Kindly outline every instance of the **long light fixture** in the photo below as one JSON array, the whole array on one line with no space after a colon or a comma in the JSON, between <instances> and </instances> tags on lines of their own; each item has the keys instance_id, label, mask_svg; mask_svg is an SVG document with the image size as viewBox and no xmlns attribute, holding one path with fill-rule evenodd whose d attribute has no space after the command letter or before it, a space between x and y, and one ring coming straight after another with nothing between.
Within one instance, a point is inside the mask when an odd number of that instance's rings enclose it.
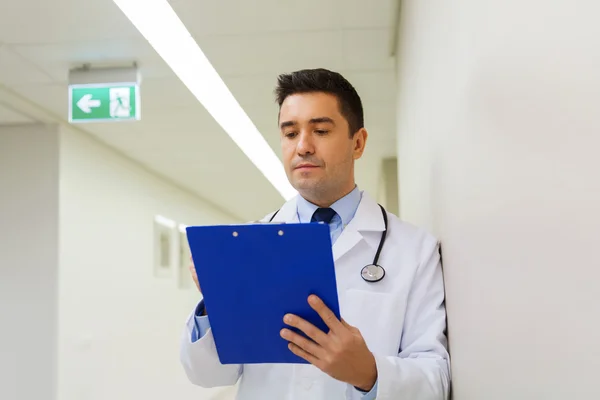
<instances>
[{"instance_id":1,"label":"long light fixture","mask_svg":"<svg viewBox=\"0 0 600 400\"><path fill-rule=\"evenodd\" d=\"M112 0L116 4L179 78L252 162L270 182L286 201L298 194L290 184L281 162L258 130L239 104L170 5L167 0Z\"/></svg>"}]
</instances>

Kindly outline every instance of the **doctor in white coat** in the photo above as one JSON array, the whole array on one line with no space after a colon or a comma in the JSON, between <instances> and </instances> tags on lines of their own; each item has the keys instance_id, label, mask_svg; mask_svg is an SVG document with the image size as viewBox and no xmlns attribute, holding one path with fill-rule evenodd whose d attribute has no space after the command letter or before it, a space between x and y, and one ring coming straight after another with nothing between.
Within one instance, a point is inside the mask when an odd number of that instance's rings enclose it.
<instances>
[{"instance_id":1,"label":"doctor in white coat","mask_svg":"<svg viewBox=\"0 0 600 400\"><path fill-rule=\"evenodd\" d=\"M354 181L354 162L362 156L367 140L360 97L349 82L338 73L318 68L279 76L276 94L280 108L279 121L283 159L289 180L300 195L283 205L281 209L266 216L264 221L299 222L321 221L329 224L332 239L341 316L341 321L316 297L306 299L329 327L329 332L323 332L296 315L285 315L284 323L305 333L311 341L287 329L281 330L281 340L287 340L290 351L307 360L309 364L220 365L210 325L210 313L201 302L188 319L182 337L180 355L185 372L192 383L206 388L238 384L237 400L357 399L364 400L444 400L448 398L450 383L450 364L447 350L445 298L438 242L434 237L385 211L366 193L359 190ZM372 277L362 275L363 267L373 262L385 230L386 235L377 264L381 266ZM299 248L289 257L301 257L309 248ZM240 335L254 327L239 326ZM259 314L262 310L248 310Z\"/></svg>"}]
</instances>

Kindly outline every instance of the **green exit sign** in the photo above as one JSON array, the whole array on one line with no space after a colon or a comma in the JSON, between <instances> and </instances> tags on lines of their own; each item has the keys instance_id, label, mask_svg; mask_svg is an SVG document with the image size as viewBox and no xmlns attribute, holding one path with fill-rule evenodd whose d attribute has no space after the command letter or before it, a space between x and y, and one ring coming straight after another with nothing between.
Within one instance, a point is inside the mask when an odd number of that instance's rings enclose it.
<instances>
[{"instance_id":1,"label":"green exit sign","mask_svg":"<svg viewBox=\"0 0 600 400\"><path fill-rule=\"evenodd\" d=\"M140 105L139 84L106 84L108 85L97 84L69 85L69 122L73 123L96 122L115 121L140 120Z\"/></svg>"}]
</instances>

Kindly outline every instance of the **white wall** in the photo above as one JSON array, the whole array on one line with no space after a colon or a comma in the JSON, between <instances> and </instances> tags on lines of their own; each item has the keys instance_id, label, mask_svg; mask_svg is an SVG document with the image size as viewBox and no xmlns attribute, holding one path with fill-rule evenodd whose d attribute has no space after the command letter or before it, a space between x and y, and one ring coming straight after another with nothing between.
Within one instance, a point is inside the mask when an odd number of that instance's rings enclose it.
<instances>
[{"instance_id":1,"label":"white wall","mask_svg":"<svg viewBox=\"0 0 600 400\"><path fill-rule=\"evenodd\" d=\"M458 0L452 2L403 0L398 57L398 142L401 216L434 231L443 242L455 400L600 399L598 379L600 372L600 308L599 304L600 260L596 251L600 237L600 31L600 3L592 1L551 1L513 0L497 2Z\"/></svg>"},{"instance_id":2,"label":"white wall","mask_svg":"<svg viewBox=\"0 0 600 400\"><path fill-rule=\"evenodd\" d=\"M12 400L55 399L56 369L58 255L58 223L59 135L56 127L36 125L0 127L0 399Z\"/></svg>"},{"instance_id":3,"label":"white wall","mask_svg":"<svg viewBox=\"0 0 600 400\"><path fill-rule=\"evenodd\" d=\"M189 225L236 222L199 200L164 182L82 134L66 128L61 134L60 235L61 245L59 359L59 400L143 399L147 400L178 399L212 399L222 390L204 390L189 383L179 363L179 341L185 320L199 299L196 289L178 290L175 277L160 279L153 276L153 219L156 213Z\"/></svg>"}]
</instances>

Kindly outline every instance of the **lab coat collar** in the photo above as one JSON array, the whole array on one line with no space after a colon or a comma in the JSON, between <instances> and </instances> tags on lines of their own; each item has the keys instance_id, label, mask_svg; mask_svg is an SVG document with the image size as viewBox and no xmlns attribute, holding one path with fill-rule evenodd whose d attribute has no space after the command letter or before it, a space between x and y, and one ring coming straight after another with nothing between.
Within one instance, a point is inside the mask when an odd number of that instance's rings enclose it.
<instances>
[{"instance_id":1,"label":"lab coat collar","mask_svg":"<svg viewBox=\"0 0 600 400\"><path fill-rule=\"evenodd\" d=\"M361 232L367 232L369 231L380 232L384 230L384 223L382 213L379 205L367 192L363 192L362 198L354 217L348 225L348 227L351 227Z\"/></svg>"},{"instance_id":2,"label":"lab coat collar","mask_svg":"<svg viewBox=\"0 0 600 400\"><path fill-rule=\"evenodd\" d=\"M380 232L384 231L384 224L380 208L377 202L371 198L365 190L359 205L354 217L342 232L340 236L334 244L332 249L335 261L347 253L363 239L375 250L378 246L381 236ZM283 205L273 220L273 222L288 223L299 223L297 211L297 199L298 195ZM270 219L270 214L266 219Z\"/></svg>"},{"instance_id":3,"label":"lab coat collar","mask_svg":"<svg viewBox=\"0 0 600 400\"><path fill-rule=\"evenodd\" d=\"M377 248L381 236L380 232L384 231L384 223L380 207L377 202L370 197L367 192L363 192L362 198L356 213L354 217L341 234L333 247L333 251L334 259L337 260L342 256L354 248L361 240L365 240L373 250Z\"/></svg>"},{"instance_id":4,"label":"lab coat collar","mask_svg":"<svg viewBox=\"0 0 600 400\"><path fill-rule=\"evenodd\" d=\"M298 195L297 195L282 206L273 219L273 222L286 223L298 223L297 205ZM271 217L271 213L267 218L267 221Z\"/></svg>"}]
</instances>

